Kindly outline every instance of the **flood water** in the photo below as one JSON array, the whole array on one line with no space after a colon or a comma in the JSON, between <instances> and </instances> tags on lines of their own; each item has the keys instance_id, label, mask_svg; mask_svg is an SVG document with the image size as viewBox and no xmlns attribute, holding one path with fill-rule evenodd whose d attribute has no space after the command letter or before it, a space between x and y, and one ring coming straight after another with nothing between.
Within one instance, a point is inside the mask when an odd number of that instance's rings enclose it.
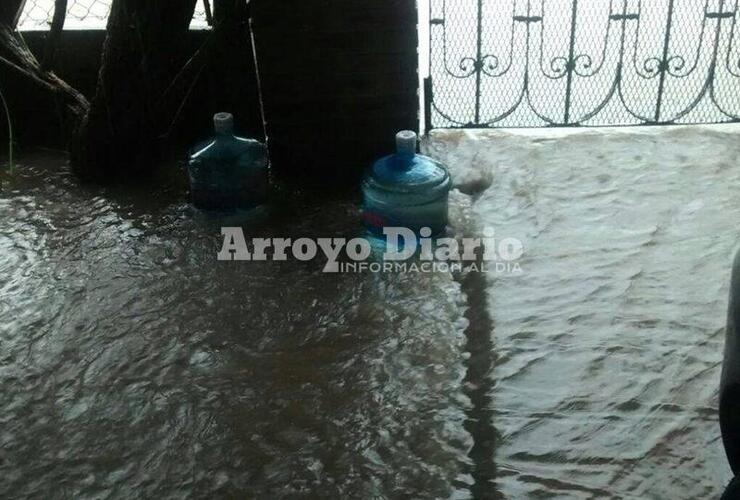
<instances>
[{"instance_id":1,"label":"flood water","mask_svg":"<svg viewBox=\"0 0 740 500\"><path fill-rule=\"evenodd\" d=\"M0 196L0 497L314 498L714 498L731 476L721 448L716 412L729 269L740 213L738 135L715 129L665 129L659 132L597 132L557 135L437 133L429 150L451 164L458 179L490 178L453 197L455 222L474 234L484 224L526 243L521 274L324 274L322 262L217 262L221 225L243 225L248 236L353 236L360 233L355 200L296 200L264 215L213 217L189 208L181 185L113 191L78 186L57 153L25 154Z\"/></svg>"},{"instance_id":2,"label":"flood water","mask_svg":"<svg viewBox=\"0 0 740 500\"><path fill-rule=\"evenodd\" d=\"M0 419L0 497L231 497L276 498L308 493L323 498L433 494L446 497L466 481L466 451L471 441L463 426L467 402L460 387L465 373L463 299L459 286L447 275L322 274L323 262L217 262L221 225L244 224L248 234L292 237L359 234L357 208L349 202L294 206L263 220L206 217L189 208L179 190L155 196L146 191L122 195L80 189L60 167L61 157L39 155L24 159L0 197L0 282L1 292Z\"/></svg>"},{"instance_id":3,"label":"flood water","mask_svg":"<svg viewBox=\"0 0 740 500\"><path fill-rule=\"evenodd\" d=\"M493 323L491 341L496 360L490 373L492 421L498 435L495 447L496 485L506 498L678 498L683 499L718 498L731 476L722 448L717 417L718 386L723 350L729 276L733 254L740 240L740 162L740 129L736 126L703 127L697 126L584 130L457 132L436 132L429 151L452 166L454 176L474 194L472 217L478 224L495 228L498 238L517 237L525 244L521 275L486 275L486 306Z\"/></svg>"}]
</instances>

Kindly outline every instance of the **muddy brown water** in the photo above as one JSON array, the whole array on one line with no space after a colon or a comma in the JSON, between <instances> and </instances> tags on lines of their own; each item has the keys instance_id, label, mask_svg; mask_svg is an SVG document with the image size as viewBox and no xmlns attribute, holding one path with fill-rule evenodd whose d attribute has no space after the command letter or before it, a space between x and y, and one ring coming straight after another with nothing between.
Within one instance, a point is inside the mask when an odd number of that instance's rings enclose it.
<instances>
[{"instance_id":1,"label":"muddy brown water","mask_svg":"<svg viewBox=\"0 0 740 500\"><path fill-rule=\"evenodd\" d=\"M376 274L324 274L321 262L217 262L221 225L243 225L254 236L352 236L360 233L355 200L300 200L266 214L223 218L203 215L186 205L182 186L112 191L79 186L65 169L63 156L42 151L24 156L0 196L0 497L71 498L343 498L715 498L730 478L719 440L716 405L730 259L737 240L734 231L740 213L738 147L727 135L673 132L667 136L577 137L557 140L496 139L493 185L473 198L472 217L526 243L522 275ZM481 139L452 136L440 138L434 154L444 159L484 168L486 159L471 152ZM589 164L577 151L602 156Z\"/></svg>"},{"instance_id":2,"label":"muddy brown water","mask_svg":"<svg viewBox=\"0 0 740 500\"><path fill-rule=\"evenodd\" d=\"M79 187L63 168L59 155L37 154L22 160L0 196L0 387L0 497L255 497L270 498L306 494L324 498L422 495L446 496L465 486L470 438L464 427L468 402L461 387L464 376L464 299L459 286L449 275L324 274L321 263L217 262L221 225L243 224L257 233L278 236L359 234L358 215L354 202L329 202L321 206L305 204L259 220L207 217L188 207L179 188L154 196L150 192L114 193Z\"/></svg>"}]
</instances>

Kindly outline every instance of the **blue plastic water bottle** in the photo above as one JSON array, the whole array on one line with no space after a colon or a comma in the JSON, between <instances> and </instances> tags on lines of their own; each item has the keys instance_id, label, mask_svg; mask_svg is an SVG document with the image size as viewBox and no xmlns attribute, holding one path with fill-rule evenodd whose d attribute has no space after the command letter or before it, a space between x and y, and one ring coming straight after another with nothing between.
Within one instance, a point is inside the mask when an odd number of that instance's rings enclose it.
<instances>
[{"instance_id":1,"label":"blue plastic water bottle","mask_svg":"<svg viewBox=\"0 0 740 500\"><path fill-rule=\"evenodd\" d=\"M188 168L191 190L191 200L196 207L208 210L228 210L253 208L266 202L268 186L268 159L266 145L254 140L234 136L234 119L230 113L217 113L214 118L215 137L203 145L199 146L190 158Z\"/></svg>"},{"instance_id":2,"label":"blue plastic water bottle","mask_svg":"<svg viewBox=\"0 0 740 500\"><path fill-rule=\"evenodd\" d=\"M421 228L429 227L434 235L444 232L448 219L448 200L451 183L449 172L443 164L430 158L416 153L417 145L417 134L412 131L401 131L396 136L397 153L385 157L375 162L365 176L362 187L364 199L363 212L363 221L368 230L375 235L382 236L384 227L402 227L410 229L418 234Z\"/></svg>"}]
</instances>

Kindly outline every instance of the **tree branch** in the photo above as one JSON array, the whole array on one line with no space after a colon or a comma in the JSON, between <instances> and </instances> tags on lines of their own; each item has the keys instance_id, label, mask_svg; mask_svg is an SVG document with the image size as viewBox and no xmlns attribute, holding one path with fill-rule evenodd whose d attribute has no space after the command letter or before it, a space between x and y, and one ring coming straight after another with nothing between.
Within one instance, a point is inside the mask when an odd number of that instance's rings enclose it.
<instances>
[{"instance_id":1,"label":"tree branch","mask_svg":"<svg viewBox=\"0 0 740 500\"><path fill-rule=\"evenodd\" d=\"M54 86L50 83L42 79L31 71L23 68L15 64L11 61L1 56L0 57L0 63L13 70L21 76L29 79L47 90L51 91L55 90Z\"/></svg>"},{"instance_id":2,"label":"tree branch","mask_svg":"<svg viewBox=\"0 0 740 500\"><path fill-rule=\"evenodd\" d=\"M203 0L203 2L206 18L207 23L209 26L213 26L213 18L212 11L210 3L210 0Z\"/></svg>"},{"instance_id":3,"label":"tree branch","mask_svg":"<svg viewBox=\"0 0 740 500\"><path fill-rule=\"evenodd\" d=\"M34 99L46 93L62 106L65 111L63 129L66 134L71 135L89 108L89 104L85 97L52 72L42 70L38 61L19 36L17 32L7 23L0 21L0 67L6 68L39 88L40 94L30 94L22 93L23 98Z\"/></svg>"},{"instance_id":4,"label":"tree branch","mask_svg":"<svg viewBox=\"0 0 740 500\"><path fill-rule=\"evenodd\" d=\"M42 71L53 70L55 56L61 37L65 21L68 1L66 0L56 0L54 13L50 31L47 38L43 58L41 62L41 67Z\"/></svg>"}]
</instances>

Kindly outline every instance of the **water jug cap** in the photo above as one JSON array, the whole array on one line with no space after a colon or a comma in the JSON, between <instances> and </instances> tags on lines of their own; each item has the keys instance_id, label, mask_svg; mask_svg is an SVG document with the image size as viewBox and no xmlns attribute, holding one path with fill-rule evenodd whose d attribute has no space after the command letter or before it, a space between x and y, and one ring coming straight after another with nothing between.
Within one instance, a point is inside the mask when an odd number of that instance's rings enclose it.
<instances>
[{"instance_id":1,"label":"water jug cap","mask_svg":"<svg viewBox=\"0 0 740 500\"><path fill-rule=\"evenodd\" d=\"M215 114L213 119L214 121L214 128L216 133L227 134L233 133L234 121L233 115L231 113L221 112Z\"/></svg>"},{"instance_id":2,"label":"water jug cap","mask_svg":"<svg viewBox=\"0 0 740 500\"><path fill-rule=\"evenodd\" d=\"M397 133L396 138L396 149L398 154L405 154L412 155L416 154L417 140L417 134L413 131L408 130L404 130Z\"/></svg>"}]
</instances>

